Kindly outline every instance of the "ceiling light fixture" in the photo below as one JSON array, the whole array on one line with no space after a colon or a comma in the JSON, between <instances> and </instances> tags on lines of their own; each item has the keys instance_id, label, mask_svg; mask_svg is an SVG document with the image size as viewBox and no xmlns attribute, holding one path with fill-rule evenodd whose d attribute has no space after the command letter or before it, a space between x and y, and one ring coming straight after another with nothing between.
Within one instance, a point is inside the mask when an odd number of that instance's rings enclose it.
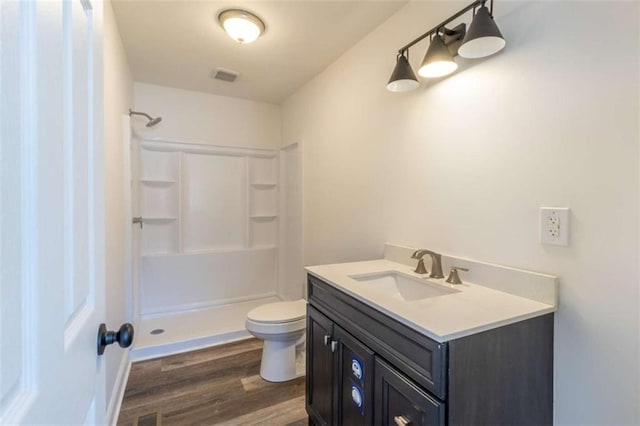
<instances>
[{"instance_id":1,"label":"ceiling light fixture","mask_svg":"<svg viewBox=\"0 0 640 426\"><path fill-rule=\"evenodd\" d=\"M218 13L218 20L221 25L229 36L234 40L241 44L247 44L256 40L265 30L265 24L259 17L247 11L239 9L228 9Z\"/></svg>"},{"instance_id":2,"label":"ceiling light fixture","mask_svg":"<svg viewBox=\"0 0 640 426\"><path fill-rule=\"evenodd\" d=\"M441 23L398 50L396 66L387 85L387 89L394 92L407 91L417 88L419 84L408 61L409 49L427 37L431 37L430 44L421 65L418 73L421 77L432 78L441 77L453 73L458 67L453 57L459 54L461 57L473 59L486 57L496 53L504 48L506 43L493 18L493 0L480 0L476 0ZM451 30L445 26L473 9L473 19L467 33L464 22ZM490 10L485 4L490 1Z\"/></svg>"}]
</instances>

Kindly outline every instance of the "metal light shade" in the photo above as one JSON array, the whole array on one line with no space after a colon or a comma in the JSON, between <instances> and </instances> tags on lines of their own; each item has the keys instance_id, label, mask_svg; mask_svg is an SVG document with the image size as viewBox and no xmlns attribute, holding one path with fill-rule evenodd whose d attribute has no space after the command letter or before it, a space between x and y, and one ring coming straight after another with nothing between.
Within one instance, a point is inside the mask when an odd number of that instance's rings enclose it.
<instances>
[{"instance_id":1,"label":"metal light shade","mask_svg":"<svg viewBox=\"0 0 640 426\"><path fill-rule=\"evenodd\" d=\"M494 20L491 16L487 7L483 6L478 10L460 47L458 53L461 57L473 59L486 57L496 53L504 48L506 43Z\"/></svg>"},{"instance_id":2,"label":"metal light shade","mask_svg":"<svg viewBox=\"0 0 640 426\"><path fill-rule=\"evenodd\" d=\"M432 40L428 48L418 73L420 76L428 78L441 77L452 73L457 69L458 65L455 63L451 54L440 35L436 35Z\"/></svg>"},{"instance_id":3,"label":"metal light shade","mask_svg":"<svg viewBox=\"0 0 640 426\"><path fill-rule=\"evenodd\" d=\"M394 69L387 85L387 90L394 92L404 92L416 89L420 85L407 59L404 55L399 55Z\"/></svg>"}]
</instances>

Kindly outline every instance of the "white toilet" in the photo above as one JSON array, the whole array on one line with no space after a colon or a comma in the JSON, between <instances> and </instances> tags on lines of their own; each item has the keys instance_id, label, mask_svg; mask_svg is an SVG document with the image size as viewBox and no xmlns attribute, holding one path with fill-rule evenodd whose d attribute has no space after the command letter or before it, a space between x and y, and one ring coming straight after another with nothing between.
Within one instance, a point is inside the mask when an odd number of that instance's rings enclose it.
<instances>
[{"instance_id":1,"label":"white toilet","mask_svg":"<svg viewBox=\"0 0 640 426\"><path fill-rule=\"evenodd\" d=\"M306 300L302 300L270 303L255 308L247 314L246 327L249 332L256 337L264 340L260 374L263 379L272 382L281 382L291 380L304 374L304 367L301 363L301 355L305 349Z\"/></svg>"}]
</instances>

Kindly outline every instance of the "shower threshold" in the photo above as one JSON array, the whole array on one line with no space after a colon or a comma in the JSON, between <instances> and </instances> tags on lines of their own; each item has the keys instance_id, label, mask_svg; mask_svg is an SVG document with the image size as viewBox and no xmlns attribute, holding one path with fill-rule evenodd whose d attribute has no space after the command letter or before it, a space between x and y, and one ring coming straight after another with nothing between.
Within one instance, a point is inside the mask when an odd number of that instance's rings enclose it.
<instances>
[{"instance_id":1,"label":"shower threshold","mask_svg":"<svg viewBox=\"0 0 640 426\"><path fill-rule=\"evenodd\" d=\"M158 314L143 316L137 324L131 357L131 361L136 361L154 358L194 350L251 337L245 327L246 314L252 309L263 304L280 301L276 296L235 303L191 311L167 314Z\"/></svg>"}]
</instances>

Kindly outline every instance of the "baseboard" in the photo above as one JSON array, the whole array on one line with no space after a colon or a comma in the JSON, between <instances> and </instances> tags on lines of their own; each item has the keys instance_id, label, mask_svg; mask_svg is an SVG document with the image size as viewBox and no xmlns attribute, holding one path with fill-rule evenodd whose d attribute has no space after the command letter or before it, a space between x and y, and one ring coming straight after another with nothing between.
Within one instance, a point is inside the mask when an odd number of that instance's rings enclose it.
<instances>
[{"instance_id":1,"label":"baseboard","mask_svg":"<svg viewBox=\"0 0 640 426\"><path fill-rule=\"evenodd\" d=\"M124 356L123 356L119 367L117 376L111 396L110 396L105 417L107 425L116 425L122 403L127 382L131 367L130 351L126 351Z\"/></svg>"}]
</instances>

